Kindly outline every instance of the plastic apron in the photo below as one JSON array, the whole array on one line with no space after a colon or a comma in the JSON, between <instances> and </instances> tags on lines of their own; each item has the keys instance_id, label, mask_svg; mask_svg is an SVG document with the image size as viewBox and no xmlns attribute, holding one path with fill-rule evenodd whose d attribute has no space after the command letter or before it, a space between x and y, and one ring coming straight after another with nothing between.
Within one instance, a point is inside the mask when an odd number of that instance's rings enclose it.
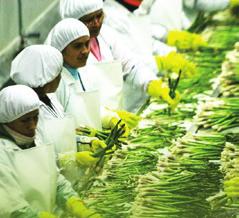
<instances>
[{"instance_id":1,"label":"plastic apron","mask_svg":"<svg viewBox=\"0 0 239 218\"><path fill-rule=\"evenodd\" d=\"M17 179L19 179L19 185L22 189L25 198L34 209L41 211L53 211L55 205L57 184L57 170L56 166L54 149L52 145L45 146L38 146L28 149L18 151L14 152L14 162L15 168L17 175Z\"/></svg>"},{"instance_id":2,"label":"plastic apron","mask_svg":"<svg viewBox=\"0 0 239 218\"><path fill-rule=\"evenodd\" d=\"M100 95L98 90L86 91L84 92L80 89L78 84L75 84L73 88L74 90L71 94L69 100L67 108L67 112L73 115L75 122L76 127L85 126L93 128L100 129L102 128L101 122L100 109Z\"/></svg>"},{"instance_id":3,"label":"plastic apron","mask_svg":"<svg viewBox=\"0 0 239 218\"><path fill-rule=\"evenodd\" d=\"M67 152L76 151L76 138L74 120L72 116L70 115L66 115L62 118L56 118L52 117L51 119L45 119L43 122L43 132L42 134L44 138L41 140L45 143L49 144L49 143L54 145L56 153L63 153Z\"/></svg>"},{"instance_id":4,"label":"plastic apron","mask_svg":"<svg viewBox=\"0 0 239 218\"><path fill-rule=\"evenodd\" d=\"M96 73L99 75L96 75L96 76L98 80L98 86L100 91L101 105L105 107L107 107L111 109L121 109L122 107L122 99L123 79L122 64L118 61L112 61L110 62L104 62L94 64L94 66L98 69Z\"/></svg>"}]
</instances>

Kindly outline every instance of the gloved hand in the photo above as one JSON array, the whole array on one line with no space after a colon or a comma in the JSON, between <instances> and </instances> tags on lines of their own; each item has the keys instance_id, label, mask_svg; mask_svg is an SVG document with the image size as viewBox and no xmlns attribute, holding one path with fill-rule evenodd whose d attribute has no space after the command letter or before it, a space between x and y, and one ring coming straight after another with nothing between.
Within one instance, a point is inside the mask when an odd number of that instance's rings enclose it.
<instances>
[{"instance_id":1,"label":"gloved hand","mask_svg":"<svg viewBox=\"0 0 239 218\"><path fill-rule=\"evenodd\" d=\"M176 95L174 99L171 98L169 94L170 90L169 87L164 84L161 79L157 80L153 80L149 83L147 91L150 96L158 98L161 97L164 101L168 103L171 109L174 110L178 104L181 98L180 99L180 95L178 91L174 92L176 93Z\"/></svg>"},{"instance_id":2,"label":"gloved hand","mask_svg":"<svg viewBox=\"0 0 239 218\"><path fill-rule=\"evenodd\" d=\"M230 0L230 7L233 7L231 8L239 6L239 0Z\"/></svg>"},{"instance_id":3,"label":"gloved hand","mask_svg":"<svg viewBox=\"0 0 239 218\"><path fill-rule=\"evenodd\" d=\"M101 218L101 216L93 211L89 209L84 205L83 201L78 198L73 196L74 197L69 198L66 203L66 207L69 212L72 215L77 218L88 218L86 217L95 218Z\"/></svg>"},{"instance_id":4,"label":"gloved hand","mask_svg":"<svg viewBox=\"0 0 239 218\"><path fill-rule=\"evenodd\" d=\"M103 110L103 114L102 123L103 128L107 129L111 129L112 130L120 119L120 116L115 112L109 109L104 108L106 109ZM121 121L119 125L119 126L123 126L124 124L124 128L125 132L123 135L124 137L128 137L129 133L129 128L125 122L123 121Z\"/></svg>"},{"instance_id":5,"label":"gloved hand","mask_svg":"<svg viewBox=\"0 0 239 218\"><path fill-rule=\"evenodd\" d=\"M78 164L82 166L89 167L90 167L96 164L99 159L92 156L93 154L92 152L88 151L81 151L83 152L79 152L75 153L75 157Z\"/></svg>"},{"instance_id":6,"label":"gloved hand","mask_svg":"<svg viewBox=\"0 0 239 218\"><path fill-rule=\"evenodd\" d=\"M176 108L181 99L180 93L177 91L175 93L175 98L172 99L169 95L169 90L168 88L167 92L162 95L162 99L166 102L167 102L171 110L174 111Z\"/></svg>"},{"instance_id":7,"label":"gloved hand","mask_svg":"<svg viewBox=\"0 0 239 218\"><path fill-rule=\"evenodd\" d=\"M91 141L91 148L92 152L94 152L98 150L99 149L103 149L107 147L107 146L104 141L97 139L95 139Z\"/></svg>"},{"instance_id":8,"label":"gloved hand","mask_svg":"<svg viewBox=\"0 0 239 218\"><path fill-rule=\"evenodd\" d=\"M119 122L119 127L125 126L124 127L124 131L125 131L123 135L121 136L124 137L128 137L130 132L128 125L123 121L121 120L120 124ZM110 129L113 129L116 125L120 119L114 117L110 120L109 127L110 125Z\"/></svg>"},{"instance_id":9,"label":"gloved hand","mask_svg":"<svg viewBox=\"0 0 239 218\"><path fill-rule=\"evenodd\" d=\"M163 88L163 81L160 79L156 80L154 80L150 81L148 85L147 92L149 96L158 98L162 96Z\"/></svg>"},{"instance_id":10,"label":"gloved hand","mask_svg":"<svg viewBox=\"0 0 239 218\"><path fill-rule=\"evenodd\" d=\"M56 218L58 217L53 214L48 212L43 211L39 213L38 216L40 218Z\"/></svg>"},{"instance_id":11,"label":"gloved hand","mask_svg":"<svg viewBox=\"0 0 239 218\"><path fill-rule=\"evenodd\" d=\"M115 111L119 116L127 125L130 129L132 129L137 126L139 122L141 119L141 117L136 115L136 114L123 110L117 110Z\"/></svg>"}]
</instances>

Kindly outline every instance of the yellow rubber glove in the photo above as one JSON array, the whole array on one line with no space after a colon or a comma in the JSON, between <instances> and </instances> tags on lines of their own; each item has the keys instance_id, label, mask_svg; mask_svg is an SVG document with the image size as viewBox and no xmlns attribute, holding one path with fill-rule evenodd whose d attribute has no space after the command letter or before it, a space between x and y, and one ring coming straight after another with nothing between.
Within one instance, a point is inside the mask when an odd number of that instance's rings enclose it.
<instances>
[{"instance_id":1,"label":"yellow rubber glove","mask_svg":"<svg viewBox=\"0 0 239 218\"><path fill-rule=\"evenodd\" d=\"M96 164L99 159L92 156L93 154L92 152L88 151L83 151L81 152L77 152L75 155L76 160L79 165L87 167L90 167Z\"/></svg>"},{"instance_id":2,"label":"yellow rubber glove","mask_svg":"<svg viewBox=\"0 0 239 218\"><path fill-rule=\"evenodd\" d=\"M141 119L141 117L136 115L136 114L123 110L117 110L115 111L119 116L127 125L130 129L132 129L136 127Z\"/></svg>"},{"instance_id":3,"label":"yellow rubber glove","mask_svg":"<svg viewBox=\"0 0 239 218\"><path fill-rule=\"evenodd\" d=\"M66 207L69 212L70 213L77 218L85 218L89 217L94 218L101 218L101 216L93 211L87 208L83 202L82 200L81 200L77 197L72 197L68 199L66 203Z\"/></svg>"},{"instance_id":4,"label":"yellow rubber glove","mask_svg":"<svg viewBox=\"0 0 239 218\"><path fill-rule=\"evenodd\" d=\"M39 213L38 216L40 218L56 218L58 217L53 214L48 212L43 211Z\"/></svg>"},{"instance_id":5,"label":"yellow rubber glove","mask_svg":"<svg viewBox=\"0 0 239 218\"><path fill-rule=\"evenodd\" d=\"M148 85L147 92L150 95L148 96L155 97L157 98L162 96L163 87L163 83L161 79L157 80L154 80L150 81Z\"/></svg>"},{"instance_id":6,"label":"yellow rubber glove","mask_svg":"<svg viewBox=\"0 0 239 218\"><path fill-rule=\"evenodd\" d=\"M111 129L112 130L120 119L121 119L119 115L115 112L114 111L107 108L106 108L103 110L102 123L103 128L107 129ZM119 125L120 126L125 125L124 129L125 131L124 135L122 136L124 137L128 137L129 133L129 128L126 123L122 120L121 121Z\"/></svg>"},{"instance_id":7,"label":"yellow rubber glove","mask_svg":"<svg viewBox=\"0 0 239 218\"><path fill-rule=\"evenodd\" d=\"M124 137L128 137L130 132L128 125L123 121L122 120L119 124L119 128L120 127L124 125L124 131L125 131L123 135L121 136ZM110 129L113 129L115 127L119 120L119 119L114 117L110 120L109 127L110 125Z\"/></svg>"},{"instance_id":8,"label":"yellow rubber glove","mask_svg":"<svg viewBox=\"0 0 239 218\"><path fill-rule=\"evenodd\" d=\"M155 97L160 97L166 102L167 102L171 109L174 110L177 106L181 98L179 93L177 90L175 93L176 95L174 99L171 98L169 94L170 90L162 81L163 80L154 80L150 82L148 86L148 90L147 91L150 96Z\"/></svg>"},{"instance_id":9,"label":"yellow rubber glove","mask_svg":"<svg viewBox=\"0 0 239 218\"><path fill-rule=\"evenodd\" d=\"M91 141L91 148L92 152L94 152L98 150L99 149L103 149L107 147L107 146L104 141L97 139L95 139Z\"/></svg>"},{"instance_id":10,"label":"yellow rubber glove","mask_svg":"<svg viewBox=\"0 0 239 218\"><path fill-rule=\"evenodd\" d=\"M173 99L169 96L167 103L169 104L169 106L173 112L175 110L177 106L181 99L181 96L179 92L177 90L175 93L175 98Z\"/></svg>"},{"instance_id":11,"label":"yellow rubber glove","mask_svg":"<svg viewBox=\"0 0 239 218\"><path fill-rule=\"evenodd\" d=\"M239 0L230 0L230 7L233 7L231 8L239 6Z\"/></svg>"}]
</instances>

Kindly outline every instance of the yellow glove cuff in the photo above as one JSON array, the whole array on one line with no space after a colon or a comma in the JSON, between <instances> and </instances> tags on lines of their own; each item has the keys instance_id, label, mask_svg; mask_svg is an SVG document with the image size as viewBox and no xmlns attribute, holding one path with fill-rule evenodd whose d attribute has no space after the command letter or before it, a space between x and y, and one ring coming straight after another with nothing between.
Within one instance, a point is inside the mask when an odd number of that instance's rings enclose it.
<instances>
[{"instance_id":1,"label":"yellow glove cuff","mask_svg":"<svg viewBox=\"0 0 239 218\"><path fill-rule=\"evenodd\" d=\"M58 217L53 214L48 212L43 211L39 213L38 216L40 218L56 218Z\"/></svg>"},{"instance_id":2,"label":"yellow glove cuff","mask_svg":"<svg viewBox=\"0 0 239 218\"><path fill-rule=\"evenodd\" d=\"M139 122L141 119L141 117L133 113L126 111L122 110L118 110L116 111L120 118L127 124L130 129L132 129L137 126Z\"/></svg>"}]
</instances>

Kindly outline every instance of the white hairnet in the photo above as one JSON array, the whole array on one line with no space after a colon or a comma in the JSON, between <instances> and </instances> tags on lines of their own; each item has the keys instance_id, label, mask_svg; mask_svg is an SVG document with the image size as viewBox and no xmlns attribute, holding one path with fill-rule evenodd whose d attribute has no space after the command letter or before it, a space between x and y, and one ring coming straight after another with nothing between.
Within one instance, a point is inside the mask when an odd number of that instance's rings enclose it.
<instances>
[{"instance_id":1,"label":"white hairnet","mask_svg":"<svg viewBox=\"0 0 239 218\"><path fill-rule=\"evenodd\" d=\"M83 36L89 36L89 31L87 27L80 21L76 19L72 18L66 18L57 23L53 28L48 35L47 40L46 38L45 44L48 44L56 48L60 51L61 51L74 40Z\"/></svg>"},{"instance_id":2,"label":"white hairnet","mask_svg":"<svg viewBox=\"0 0 239 218\"><path fill-rule=\"evenodd\" d=\"M78 19L86 15L94 12L103 8L103 1L101 0L61 0L60 3L60 14L62 19L65 18L74 18Z\"/></svg>"},{"instance_id":3,"label":"white hairnet","mask_svg":"<svg viewBox=\"0 0 239 218\"><path fill-rule=\"evenodd\" d=\"M55 48L49 45L33 45L26 48L18 54L12 62L11 67L10 76L15 83L29 86L33 88L42 87L56 78L60 73L62 69L63 65L63 58L61 53Z\"/></svg>"},{"instance_id":4,"label":"white hairnet","mask_svg":"<svg viewBox=\"0 0 239 218\"><path fill-rule=\"evenodd\" d=\"M28 113L39 108L40 104L40 101L37 94L31 88L24 85L12 85L14 86L9 86L5 88L0 91L0 123L8 123L15 120Z\"/></svg>"}]
</instances>

